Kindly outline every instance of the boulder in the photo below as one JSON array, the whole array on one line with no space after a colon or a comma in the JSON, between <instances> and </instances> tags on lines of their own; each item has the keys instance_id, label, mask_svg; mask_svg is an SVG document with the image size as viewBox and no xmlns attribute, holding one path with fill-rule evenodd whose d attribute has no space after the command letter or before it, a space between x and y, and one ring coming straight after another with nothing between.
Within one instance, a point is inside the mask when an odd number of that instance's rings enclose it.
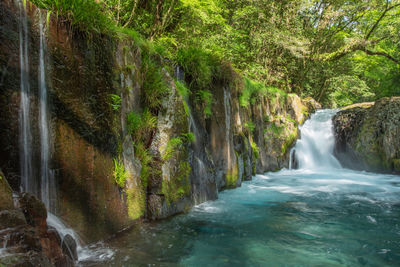
<instances>
[{"instance_id":1,"label":"boulder","mask_svg":"<svg viewBox=\"0 0 400 267\"><path fill-rule=\"evenodd\" d=\"M47 215L47 211L45 206L43 202L42 202L37 198L35 196L28 193L23 193L21 197L20 197L18 201L18 205L24 214L27 222L30 226L37 227L44 234L47 230L47 221L46 223Z\"/></svg>"},{"instance_id":2,"label":"boulder","mask_svg":"<svg viewBox=\"0 0 400 267\"><path fill-rule=\"evenodd\" d=\"M400 173L400 168L399 164L400 158L400 97L393 97L391 98L383 98L373 103L363 103L344 108L334 116L333 121L335 136L335 148L334 153L343 166L349 168L378 172L391 172Z\"/></svg>"},{"instance_id":3,"label":"boulder","mask_svg":"<svg viewBox=\"0 0 400 267\"><path fill-rule=\"evenodd\" d=\"M8 210L4 210L0 211L0 230L2 229L14 227L22 225L24 225L27 223L24 214L19 210L15 209L12 209Z\"/></svg>"}]
</instances>

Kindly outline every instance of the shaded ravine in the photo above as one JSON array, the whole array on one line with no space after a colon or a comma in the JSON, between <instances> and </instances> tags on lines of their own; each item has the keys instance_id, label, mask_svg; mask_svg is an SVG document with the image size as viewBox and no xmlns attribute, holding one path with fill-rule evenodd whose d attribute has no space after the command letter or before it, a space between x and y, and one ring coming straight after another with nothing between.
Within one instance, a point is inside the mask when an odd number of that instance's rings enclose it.
<instances>
[{"instance_id":1,"label":"shaded ravine","mask_svg":"<svg viewBox=\"0 0 400 267\"><path fill-rule=\"evenodd\" d=\"M300 159L301 170L287 170L255 176L252 181L244 183L241 188L220 192L218 200L205 203L197 206L187 214L178 216L162 222L137 226L100 246L114 250L115 254L112 258L101 262L105 266L129 266L134 265L177 266L398 266L400 262L400 176L395 176L353 171L340 168L334 161L322 168L312 160L306 163ZM297 155L316 149L320 160L330 152L329 143L323 142L323 148L318 145L320 140L331 135L330 121L333 111L319 111L303 126L302 139L299 143L308 146L306 140L312 128L324 136L316 135L315 142L308 142L314 147L302 150L296 145ZM92 264L89 260L81 265Z\"/></svg>"}]
</instances>

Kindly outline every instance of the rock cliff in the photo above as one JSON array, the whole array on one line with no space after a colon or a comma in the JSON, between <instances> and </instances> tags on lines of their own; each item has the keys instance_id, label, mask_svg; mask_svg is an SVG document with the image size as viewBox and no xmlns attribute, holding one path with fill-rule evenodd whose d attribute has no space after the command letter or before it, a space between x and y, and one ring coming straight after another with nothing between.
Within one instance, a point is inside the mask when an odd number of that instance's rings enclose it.
<instances>
[{"instance_id":1,"label":"rock cliff","mask_svg":"<svg viewBox=\"0 0 400 267\"><path fill-rule=\"evenodd\" d=\"M353 105L345 108L337 113L333 119L335 138L335 154L343 166L345 167L376 172L400 172L400 97L393 97L391 98L383 98L373 103L365 103Z\"/></svg>"},{"instance_id":2,"label":"rock cliff","mask_svg":"<svg viewBox=\"0 0 400 267\"><path fill-rule=\"evenodd\" d=\"M206 89L193 87L194 76L166 59L159 56L133 36L121 33L117 36L106 36L93 33L89 36L50 14L46 29L46 74L49 93L50 156L50 167L54 175L55 191L55 213L74 229L88 242L102 239L130 225L138 218L161 219L185 211L196 204L217 198L220 190L237 187L257 173L276 170L288 166L289 151L298 136L298 127L319 105L312 99L301 100L296 94L287 94L279 90L268 90L261 94L253 94L248 102L241 101L245 90L244 79L227 64L221 64L219 77L211 77ZM19 113L20 93L19 31L20 13L14 1L7 0L0 2L0 109L0 166L7 176L13 191L19 191L20 185ZM28 76L31 88L31 104L33 171L32 179L38 191L43 190L40 180L38 109L38 64L39 38L38 19L46 14L28 2L27 6L28 28L29 69Z\"/></svg>"}]
</instances>

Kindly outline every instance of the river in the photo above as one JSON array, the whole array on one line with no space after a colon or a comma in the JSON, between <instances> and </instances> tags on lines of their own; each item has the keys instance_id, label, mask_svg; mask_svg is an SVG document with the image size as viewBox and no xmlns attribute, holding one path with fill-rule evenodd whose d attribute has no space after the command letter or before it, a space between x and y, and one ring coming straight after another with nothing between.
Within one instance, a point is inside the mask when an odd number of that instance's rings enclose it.
<instances>
[{"instance_id":1,"label":"river","mask_svg":"<svg viewBox=\"0 0 400 267\"><path fill-rule=\"evenodd\" d=\"M301 128L302 135L295 147L299 170L284 170L254 176L252 181L243 183L240 188L220 192L218 200L204 203L195 207L188 213L160 222L137 225L132 229L108 241L92 246L92 251L104 252L80 262L86 266L270 266L400 266L400 176L377 174L343 169L332 155L333 143L331 120L334 111L322 110L313 115Z\"/></svg>"}]
</instances>

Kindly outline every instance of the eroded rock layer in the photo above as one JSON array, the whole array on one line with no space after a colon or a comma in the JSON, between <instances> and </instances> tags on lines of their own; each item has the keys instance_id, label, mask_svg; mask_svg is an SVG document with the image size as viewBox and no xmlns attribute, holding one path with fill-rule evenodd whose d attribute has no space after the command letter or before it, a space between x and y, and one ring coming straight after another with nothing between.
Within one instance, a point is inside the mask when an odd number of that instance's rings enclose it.
<instances>
[{"instance_id":1,"label":"eroded rock layer","mask_svg":"<svg viewBox=\"0 0 400 267\"><path fill-rule=\"evenodd\" d=\"M344 167L377 172L400 172L400 97L393 97L391 98L383 98L373 103L363 103L350 106L338 112L333 119L335 135L335 155Z\"/></svg>"}]
</instances>

